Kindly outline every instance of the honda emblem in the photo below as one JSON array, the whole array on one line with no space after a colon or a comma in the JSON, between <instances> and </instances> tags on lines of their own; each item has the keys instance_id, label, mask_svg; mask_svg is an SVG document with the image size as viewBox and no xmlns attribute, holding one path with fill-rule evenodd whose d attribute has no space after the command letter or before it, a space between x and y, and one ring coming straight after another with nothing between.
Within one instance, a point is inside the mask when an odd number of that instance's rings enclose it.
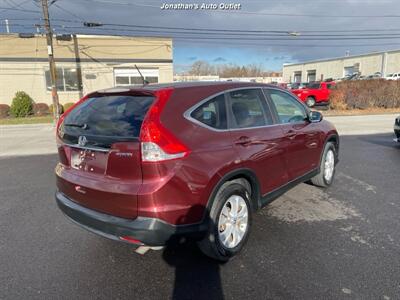
<instances>
[{"instance_id":1,"label":"honda emblem","mask_svg":"<svg viewBox=\"0 0 400 300\"><path fill-rule=\"evenodd\" d=\"M78 141L78 145L83 147L84 146L87 144L87 138L84 136L79 136Z\"/></svg>"}]
</instances>

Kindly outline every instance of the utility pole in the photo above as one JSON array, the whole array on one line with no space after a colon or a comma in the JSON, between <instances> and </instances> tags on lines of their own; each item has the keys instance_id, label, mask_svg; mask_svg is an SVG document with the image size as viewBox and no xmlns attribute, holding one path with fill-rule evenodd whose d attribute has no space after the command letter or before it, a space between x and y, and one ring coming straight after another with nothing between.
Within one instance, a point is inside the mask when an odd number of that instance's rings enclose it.
<instances>
[{"instance_id":1,"label":"utility pole","mask_svg":"<svg viewBox=\"0 0 400 300\"><path fill-rule=\"evenodd\" d=\"M52 89L52 96L53 108L54 120L58 120L60 115L59 100L57 91L56 68L55 61L53 53L53 35L51 27L50 22L48 7L48 0L41 0L42 7L43 11L43 18L45 23L44 27L45 27L47 43L48 55L50 72L50 76Z\"/></svg>"},{"instance_id":2,"label":"utility pole","mask_svg":"<svg viewBox=\"0 0 400 300\"><path fill-rule=\"evenodd\" d=\"M5 19L6 31L8 35L10 32L9 24L9 20L7 19Z\"/></svg>"},{"instance_id":3,"label":"utility pole","mask_svg":"<svg viewBox=\"0 0 400 300\"><path fill-rule=\"evenodd\" d=\"M77 80L78 84L79 98L82 98L83 96L83 89L82 76L81 61L80 57L79 50L77 35L73 33L72 38L73 36L74 46L75 58L76 66L76 70Z\"/></svg>"}]
</instances>

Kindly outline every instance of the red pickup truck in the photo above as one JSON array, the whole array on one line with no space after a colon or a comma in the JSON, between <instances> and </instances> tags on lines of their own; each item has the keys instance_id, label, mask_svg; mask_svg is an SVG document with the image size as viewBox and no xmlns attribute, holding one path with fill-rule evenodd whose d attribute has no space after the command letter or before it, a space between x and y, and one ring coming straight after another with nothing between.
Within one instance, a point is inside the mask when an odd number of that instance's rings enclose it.
<instances>
[{"instance_id":1,"label":"red pickup truck","mask_svg":"<svg viewBox=\"0 0 400 300\"><path fill-rule=\"evenodd\" d=\"M307 106L312 107L318 103L328 103L331 90L337 83L333 82L314 82L310 83L304 88L291 90L291 92L300 98L302 102L306 102Z\"/></svg>"}]
</instances>

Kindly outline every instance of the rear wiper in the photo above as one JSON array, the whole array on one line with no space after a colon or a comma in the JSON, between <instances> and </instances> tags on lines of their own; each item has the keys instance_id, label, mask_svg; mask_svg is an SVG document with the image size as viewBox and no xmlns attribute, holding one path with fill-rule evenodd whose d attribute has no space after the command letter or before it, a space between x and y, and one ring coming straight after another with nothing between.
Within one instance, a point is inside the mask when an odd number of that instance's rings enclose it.
<instances>
[{"instance_id":1,"label":"rear wiper","mask_svg":"<svg viewBox=\"0 0 400 300\"><path fill-rule=\"evenodd\" d=\"M68 124L64 124L64 126L75 127L81 128L85 130L89 128L88 124L84 123L83 124L67 123Z\"/></svg>"}]
</instances>

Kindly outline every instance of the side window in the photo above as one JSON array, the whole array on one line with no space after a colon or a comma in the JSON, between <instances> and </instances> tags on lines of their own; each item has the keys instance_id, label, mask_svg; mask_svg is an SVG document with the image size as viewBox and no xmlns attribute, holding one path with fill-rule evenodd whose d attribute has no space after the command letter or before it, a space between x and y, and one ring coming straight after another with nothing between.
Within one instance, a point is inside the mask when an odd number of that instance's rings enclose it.
<instances>
[{"instance_id":1,"label":"side window","mask_svg":"<svg viewBox=\"0 0 400 300\"><path fill-rule=\"evenodd\" d=\"M267 120L264 112L263 105L264 100L260 89L244 89L244 90L240 90L229 93L230 102L229 103L232 112L233 118L232 122L234 127L239 128L243 128L263 126L272 123L271 120Z\"/></svg>"},{"instance_id":2,"label":"side window","mask_svg":"<svg viewBox=\"0 0 400 300\"><path fill-rule=\"evenodd\" d=\"M225 102L225 98L223 94L222 94L206 102L196 109L191 113L191 117L204 124L213 128L220 129L227 129L227 122Z\"/></svg>"},{"instance_id":3,"label":"side window","mask_svg":"<svg viewBox=\"0 0 400 300\"><path fill-rule=\"evenodd\" d=\"M306 119L307 115L305 107L293 97L286 93L281 91L275 90L267 90L268 95L269 94L272 101L276 109L279 118L281 123L291 123L302 122Z\"/></svg>"}]
</instances>

